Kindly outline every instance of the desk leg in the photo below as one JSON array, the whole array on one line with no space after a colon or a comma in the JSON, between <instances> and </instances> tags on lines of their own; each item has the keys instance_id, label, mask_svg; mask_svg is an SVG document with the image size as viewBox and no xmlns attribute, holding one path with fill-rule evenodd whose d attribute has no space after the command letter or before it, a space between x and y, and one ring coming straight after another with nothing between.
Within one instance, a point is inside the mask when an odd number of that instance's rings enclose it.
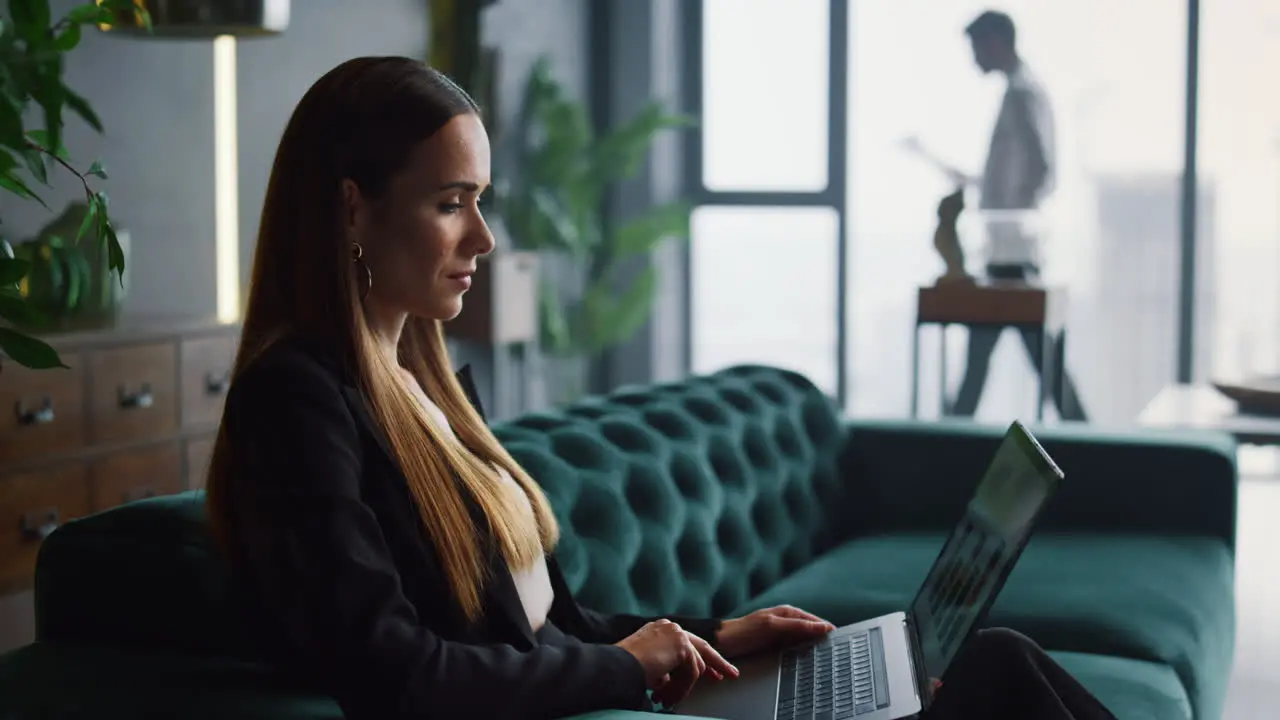
<instances>
[{"instance_id":1,"label":"desk leg","mask_svg":"<svg viewBox=\"0 0 1280 720\"><path fill-rule=\"evenodd\" d=\"M1074 407L1068 408L1065 403L1067 395L1065 391L1067 382L1065 345L1067 332L1064 327L1058 335L1054 355L1055 359L1054 376L1054 399L1055 405L1059 410L1060 415L1065 418L1074 417L1079 408Z\"/></svg>"},{"instance_id":2,"label":"desk leg","mask_svg":"<svg viewBox=\"0 0 1280 720\"><path fill-rule=\"evenodd\" d=\"M913 330L912 347L912 375L910 415L914 420L918 415L919 389L919 369L920 361L919 352L920 324L916 323Z\"/></svg>"},{"instance_id":3,"label":"desk leg","mask_svg":"<svg viewBox=\"0 0 1280 720\"><path fill-rule=\"evenodd\" d=\"M945 418L949 416L948 389L947 344L947 333L949 326L944 323L939 326L940 330L939 344L940 350L939 405L939 418Z\"/></svg>"},{"instance_id":4,"label":"desk leg","mask_svg":"<svg viewBox=\"0 0 1280 720\"><path fill-rule=\"evenodd\" d=\"M1047 391L1049 379L1053 377L1053 360L1055 356L1053 345L1053 337L1045 325L1041 323L1036 331L1041 348L1040 354L1041 360L1038 374L1039 378L1036 400L1036 418L1038 423L1043 423L1045 402L1049 395Z\"/></svg>"}]
</instances>

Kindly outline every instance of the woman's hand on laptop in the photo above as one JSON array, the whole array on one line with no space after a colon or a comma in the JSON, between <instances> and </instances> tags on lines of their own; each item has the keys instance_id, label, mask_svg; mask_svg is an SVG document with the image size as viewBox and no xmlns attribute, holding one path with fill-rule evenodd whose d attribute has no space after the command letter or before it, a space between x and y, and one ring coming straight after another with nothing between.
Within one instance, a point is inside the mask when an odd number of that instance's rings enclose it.
<instances>
[{"instance_id":1,"label":"woman's hand on laptop","mask_svg":"<svg viewBox=\"0 0 1280 720\"><path fill-rule=\"evenodd\" d=\"M724 621L717 635L715 646L725 658L733 658L764 651L781 649L788 646L820 638L835 629L834 625L812 614L788 605L783 605L755 611L743 617Z\"/></svg>"},{"instance_id":2,"label":"woman's hand on laptop","mask_svg":"<svg viewBox=\"0 0 1280 720\"><path fill-rule=\"evenodd\" d=\"M649 623L616 645L633 654L645 670L647 684L654 692L654 699L669 707L683 699L703 675L715 679L737 676L738 670L703 639L685 631L675 623L665 619Z\"/></svg>"}]
</instances>

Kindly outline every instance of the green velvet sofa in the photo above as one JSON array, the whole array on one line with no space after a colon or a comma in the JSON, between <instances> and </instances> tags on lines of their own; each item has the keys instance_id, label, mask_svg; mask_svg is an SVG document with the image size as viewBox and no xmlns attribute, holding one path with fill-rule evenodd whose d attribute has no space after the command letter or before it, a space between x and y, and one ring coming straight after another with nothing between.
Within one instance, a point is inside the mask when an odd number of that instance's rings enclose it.
<instances>
[{"instance_id":1,"label":"green velvet sofa","mask_svg":"<svg viewBox=\"0 0 1280 720\"><path fill-rule=\"evenodd\" d=\"M532 414L495 428L501 439L546 488L565 530L557 554L581 602L605 611L730 615L790 602L841 624L906 607L1000 440L1003 429L966 424L846 421L813 385L794 373L762 367L740 367L677 383L626 389L558 411ZM1038 432L1068 477L988 620L1021 631L1041 643L1122 718L1218 720L1231 668L1234 635L1233 578L1237 480L1232 442L1224 436L1102 431L1065 425ZM189 494L141 501L64 525L43 546L36 575L37 642L0 658L0 718L161 717L314 720L341 716L331 700L286 683L259 661L232 608L231 591L205 536L201 495ZM608 711L589 715L600 720L639 720L639 713Z\"/></svg>"}]
</instances>

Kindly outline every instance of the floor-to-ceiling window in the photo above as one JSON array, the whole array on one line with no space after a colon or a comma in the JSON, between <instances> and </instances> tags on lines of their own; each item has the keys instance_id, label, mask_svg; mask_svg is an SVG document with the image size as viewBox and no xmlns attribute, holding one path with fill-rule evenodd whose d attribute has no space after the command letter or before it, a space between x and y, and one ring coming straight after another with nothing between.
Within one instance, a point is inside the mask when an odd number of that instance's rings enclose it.
<instances>
[{"instance_id":1,"label":"floor-to-ceiling window","mask_svg":"<svg viewBox=\"0 0 1280 720\"><path fill-rule=\"evenodd\" d=\"M777 0L691 0L686 6L686 31L691 33L694 74L691 102L701 121L692 149L689 182L698 205L692 219L690 291L691 365L694 372L709 372L738 363L764 363L800 371L833 396L841 390L841 281L846 127L843 92L832 93L833 77L843 81L844 34L847 0L788 0L783 9Z\"/></svg>"},{"instance_id":2,"label":"floor-to-ceiling window","mask_svg":"<svg viewBox=\"0 0 1280 720\"><path fill-rule=\"evenodd\" d=\"M1180 180L1183 167L1187 21L1184 4L1158 0L1079 0L1070 3L1012 0L998 4L1015 22L1017 50L1050 96L1056 139L1056 188L1044 206L1046 281L1069 287L1068 361L1091 421L1128 424L1161 388L1174 380L1177 350ZM866 415L902 415L909 409L911 336L917 286L935 280L943 265L931 246L937 202L955 185L924 158L928 154L975 175L981 171L1006 82L998 73L983 75L975 65L965 28L989 3L978 0L900 0L854 3L850 19L850 275L848 303L851 411ZM977 418L1000 422L1031 415L1036 388L1022 344L1009 331L997 346ZM922 409L937 413L937 341L935 331L923 335ZM953 395L965 368L965 332L957 327L949 337L950 390ZM977 226L961 223L972 269L980 267ZM1201 291L1213 294L1213 275L1206 275ZM1207 185L1203 191L1208 207L1218 188ZM969 208L978 206L976 192L969 192ZM1205 311L1203 321L1211 326L1214 313Z\"/></svg>"},{"instance_id":3,"label":"floor-to-ceiling window","mask_svg":"<svg viewBox=\"0 0 1280 720\"><path fill-rule=\"evenodd\" d=\"M1262 374L1280 374L1280 193L1280 94L1273 89L1280 86L1280 5L1271 0L1220 0L1200 3L1198 170L1203 186L1212 191L1212 203L1200 209L1199 227L1203 237L1212 238L1198 262L1212 266L1210 286L1197 292L1197 307L1208 323L1196 331L1195 342L1207 350L1198 374L1212 379L1234 381ZM1255 451L1240 458L1252 471L1275 473L1280 466L1269 453Z\"/></svg>"},{"instance_id":4,"label":"floor-to-ceiling window","mask_svg":"<svg viewBox=\"0 0 1280 720\"><path fill-rule=\"evenodd\" d=\"M937 202L953 185L919 151L976 174L982 167L1005 82L998 74L983 75L974 64L964 27L990 4L973 0L898 0L892 3L821 0L700 0L688 47L696 59L696 103L703 124L690 146L691 182L697 201L691 247L691 368L700 373L738 362L763 362L800 370L833 393L843 389L846 406L857 415L906 415L911 392L910 348L917 287L933 281L943 268L931 244ZM1012 0L994 5L1014 18L1019 53L1047 90L1054 114L1056 189L1044 206L1046 281L1069 288L1068 362L1091 422L1128 425L1159 390L1176 379L1180 344L1181 180L1185 166L1188 14L1185 3ZM1199 182L1195 318L1198 330L1192 351L1198 378L1214 368L1214 343L1226 320L1221 230L1222 180L1209 173ZM1008 332L996 349L978 418L998 422L1032 415L1036 385L1021 344ZM924 411L937 413L937 331L924 333L921 390ZM965 332L957 327L949 338L949 390L953 395L965 369ZM848 105L844 128L829 125L836 98ZM848 22L843 37L831 27L833 8ZM1244 71L1235 85L1264 88ZM830 54L838 49L847 55L837 72ZM961 224L968 244L977 233L972 223ZM1261 0L1235 0L1235 4L1263 7Z\"/></svg>"}]
</instances>

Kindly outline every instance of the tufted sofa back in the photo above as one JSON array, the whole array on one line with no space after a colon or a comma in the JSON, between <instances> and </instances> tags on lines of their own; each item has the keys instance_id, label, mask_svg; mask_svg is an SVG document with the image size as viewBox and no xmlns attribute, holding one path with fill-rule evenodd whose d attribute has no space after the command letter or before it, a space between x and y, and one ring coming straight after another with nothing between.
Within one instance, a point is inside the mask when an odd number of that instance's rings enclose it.
<instances>
[{"instance_id":1,"label":"tufted sofa back","mask_svg":"<svg viewBox=\"0 0 1280 720\"><path fill-rule=\"evenodd\" d=\"M562 526L562 540L555 553L579 601L600 611L650 614L725 615L806 562L815 554L848 534L838 462L845 435L833 403L802 375L767 367L743 366L670 384L625 389L552 412L532 414L494 428L499 439L545 489Z\"/></svg>"},{"instance_id":2,"label":"tufted sofa back","mask_svg":"<svg viewBox=\"0 0 1280 720\"><path fill-rule=\"evenodd\" d=\"M557 552L571 586L585 604L601 610L652 613L725 614L802 563L837 537L840 496L835 464L844 433L828 400L801 376L767 368L743 367L675 384L625 390L559 411L529 415L494 429L500 438L547 490L564 530ZM174 650L186 653L253 658L256 647L239 624L232 585L208 539L202 492L144 500L66 524L42 545L36 575L37 635L42 640Z\"/></svg>"}]
</instances>

